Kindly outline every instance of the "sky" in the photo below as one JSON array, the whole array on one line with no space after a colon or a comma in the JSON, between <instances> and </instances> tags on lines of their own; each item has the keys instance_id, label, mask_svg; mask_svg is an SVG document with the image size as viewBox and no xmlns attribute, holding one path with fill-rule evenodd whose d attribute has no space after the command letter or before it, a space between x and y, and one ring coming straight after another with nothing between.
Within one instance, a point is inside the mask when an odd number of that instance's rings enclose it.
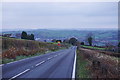
<instances>
[{"instance_id":1,"label":"sky","mask_svg":"<svg viewBox=\"0 0 120 80\"><path fill-rule=\"evenodd\" d=\"M113 29L118 28L118 3L116 2L3 2L2 5L2 29L84 29L82 28L89 29L94 28L101 29L106 28Z\"/></svg>"}]
</instances>

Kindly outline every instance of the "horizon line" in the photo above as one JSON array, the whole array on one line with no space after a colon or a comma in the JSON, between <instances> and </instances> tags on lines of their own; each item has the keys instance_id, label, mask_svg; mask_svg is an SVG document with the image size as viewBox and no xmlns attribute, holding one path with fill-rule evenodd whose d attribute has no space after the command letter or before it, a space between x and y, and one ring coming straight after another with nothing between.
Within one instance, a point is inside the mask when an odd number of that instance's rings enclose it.
<instances>
[{"instance_id":1,"label":"horizon line","mask_svg":"<svg viewBox=\"0 0 120 80\"><path fill-rule=\"evenodd\" d=\"M62 29L54 28L43 28L31 29L19 28L21 29L0 29L0 32L7 31L15 31L28 30L26 31L31 30L119 30L119 28L78 28L74 29L74 28L67 29L67 28L64 29L60 28Z\"/></svg>"}]
</instances>

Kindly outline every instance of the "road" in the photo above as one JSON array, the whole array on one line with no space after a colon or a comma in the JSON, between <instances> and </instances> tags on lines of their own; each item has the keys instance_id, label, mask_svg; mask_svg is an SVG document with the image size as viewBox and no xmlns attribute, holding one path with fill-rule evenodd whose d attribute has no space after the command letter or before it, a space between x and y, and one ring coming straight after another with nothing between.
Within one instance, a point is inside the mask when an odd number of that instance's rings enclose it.
<instances>
[{"instance_id":1,"label":"road","mask_svg":"<svg viewBox=\"0 0 120 80\"><path fill-rule=\"evenodd\" d=\"M76 61L75 63L76 56L75 58L76 54L76 47L73 46L68 49L66 49L54 52L49 53L35 57L30 58L21 60L16 62L5 64L2 66L2 72L3 76L2 74L3 79L10 79L8 80L17 79L24 78L33 79L48 78L48 79L53 78L71 78L75 76L75 67Z\"/></svg>"}]
</instances>

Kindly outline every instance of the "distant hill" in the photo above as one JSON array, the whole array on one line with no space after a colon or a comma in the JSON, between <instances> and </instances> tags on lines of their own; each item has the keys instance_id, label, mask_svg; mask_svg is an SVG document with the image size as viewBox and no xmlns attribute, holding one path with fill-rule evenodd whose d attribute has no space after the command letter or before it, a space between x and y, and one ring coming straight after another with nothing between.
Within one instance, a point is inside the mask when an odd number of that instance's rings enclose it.
<instances>
[{"instance_id":1,"label":"distant hill","mask_svg":"<svg viewBox=\"0 0 120 80\"><path fill-rule=\"evenodd\" d=\"M91 33L92 33L95 39L94 43L96 44L94 45L103 45L109 42L110 43L114 45L117 45L118 37L118 31L116 30L105 30L107 29L103 30L55 30L41 29L37 29L35 30L27 30L25 31L29 34L33 33L35 36L35 38L41 38L39 39L44 40L51 39L49 40L54 39L61 39L63 40L71 37L75 37L80 41L85 41L87 35ZM6 31L1 33L13 33L11 34L20 33L23 31Z\"/></svg>"}]
</instances>

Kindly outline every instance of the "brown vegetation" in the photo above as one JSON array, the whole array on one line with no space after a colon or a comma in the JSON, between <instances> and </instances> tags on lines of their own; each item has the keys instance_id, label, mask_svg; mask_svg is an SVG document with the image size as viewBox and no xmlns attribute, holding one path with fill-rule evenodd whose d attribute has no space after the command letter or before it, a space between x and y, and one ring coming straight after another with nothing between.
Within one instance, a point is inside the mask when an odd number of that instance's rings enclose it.
<instances>
[{"instance_id":1,"label":"brown vegetation","mask_svg":"<svg viewBox=\"0 0 120 80\"><path fill-rule=\"evenodd\" d=\"M118 58L111 56L101 53L98 51L91 50L89 49L79 48L80 53L78 54L83 54L86 60L87 59L88 60L90 64L89 63L88 67L91 72L92 79L93 78L118 78L119 77L118 64Z\"/></svg>"},{"instance_id":2,"label":"brown vegetation","mask_svg":"<svg viewBox=\"0 0 120 80\"><path fill-rule=\"evenodd\" d=\"M116 57L120 57L120 53L113 52L103 51L99 51L99 53L102 53L107 55Z\"/></svg>"},{"instance_id":3,"label":"brown vegetation","mask_svg":"<svg viewBox=\"0 0 120 80\"><path fill-rule=\"evenodd\" d=\"M58 44L56 44L48 43L35 41L29 40L16 39L10 38L2 38L2 58L3 58L15 59L17 55L18 56L24 55L23 56L33 55L37 53L45 53L47 51L52 51L62 48L56 45ZM66 45L62 45L62 47L66 47Z\"/></svg>"}]
</instances>

